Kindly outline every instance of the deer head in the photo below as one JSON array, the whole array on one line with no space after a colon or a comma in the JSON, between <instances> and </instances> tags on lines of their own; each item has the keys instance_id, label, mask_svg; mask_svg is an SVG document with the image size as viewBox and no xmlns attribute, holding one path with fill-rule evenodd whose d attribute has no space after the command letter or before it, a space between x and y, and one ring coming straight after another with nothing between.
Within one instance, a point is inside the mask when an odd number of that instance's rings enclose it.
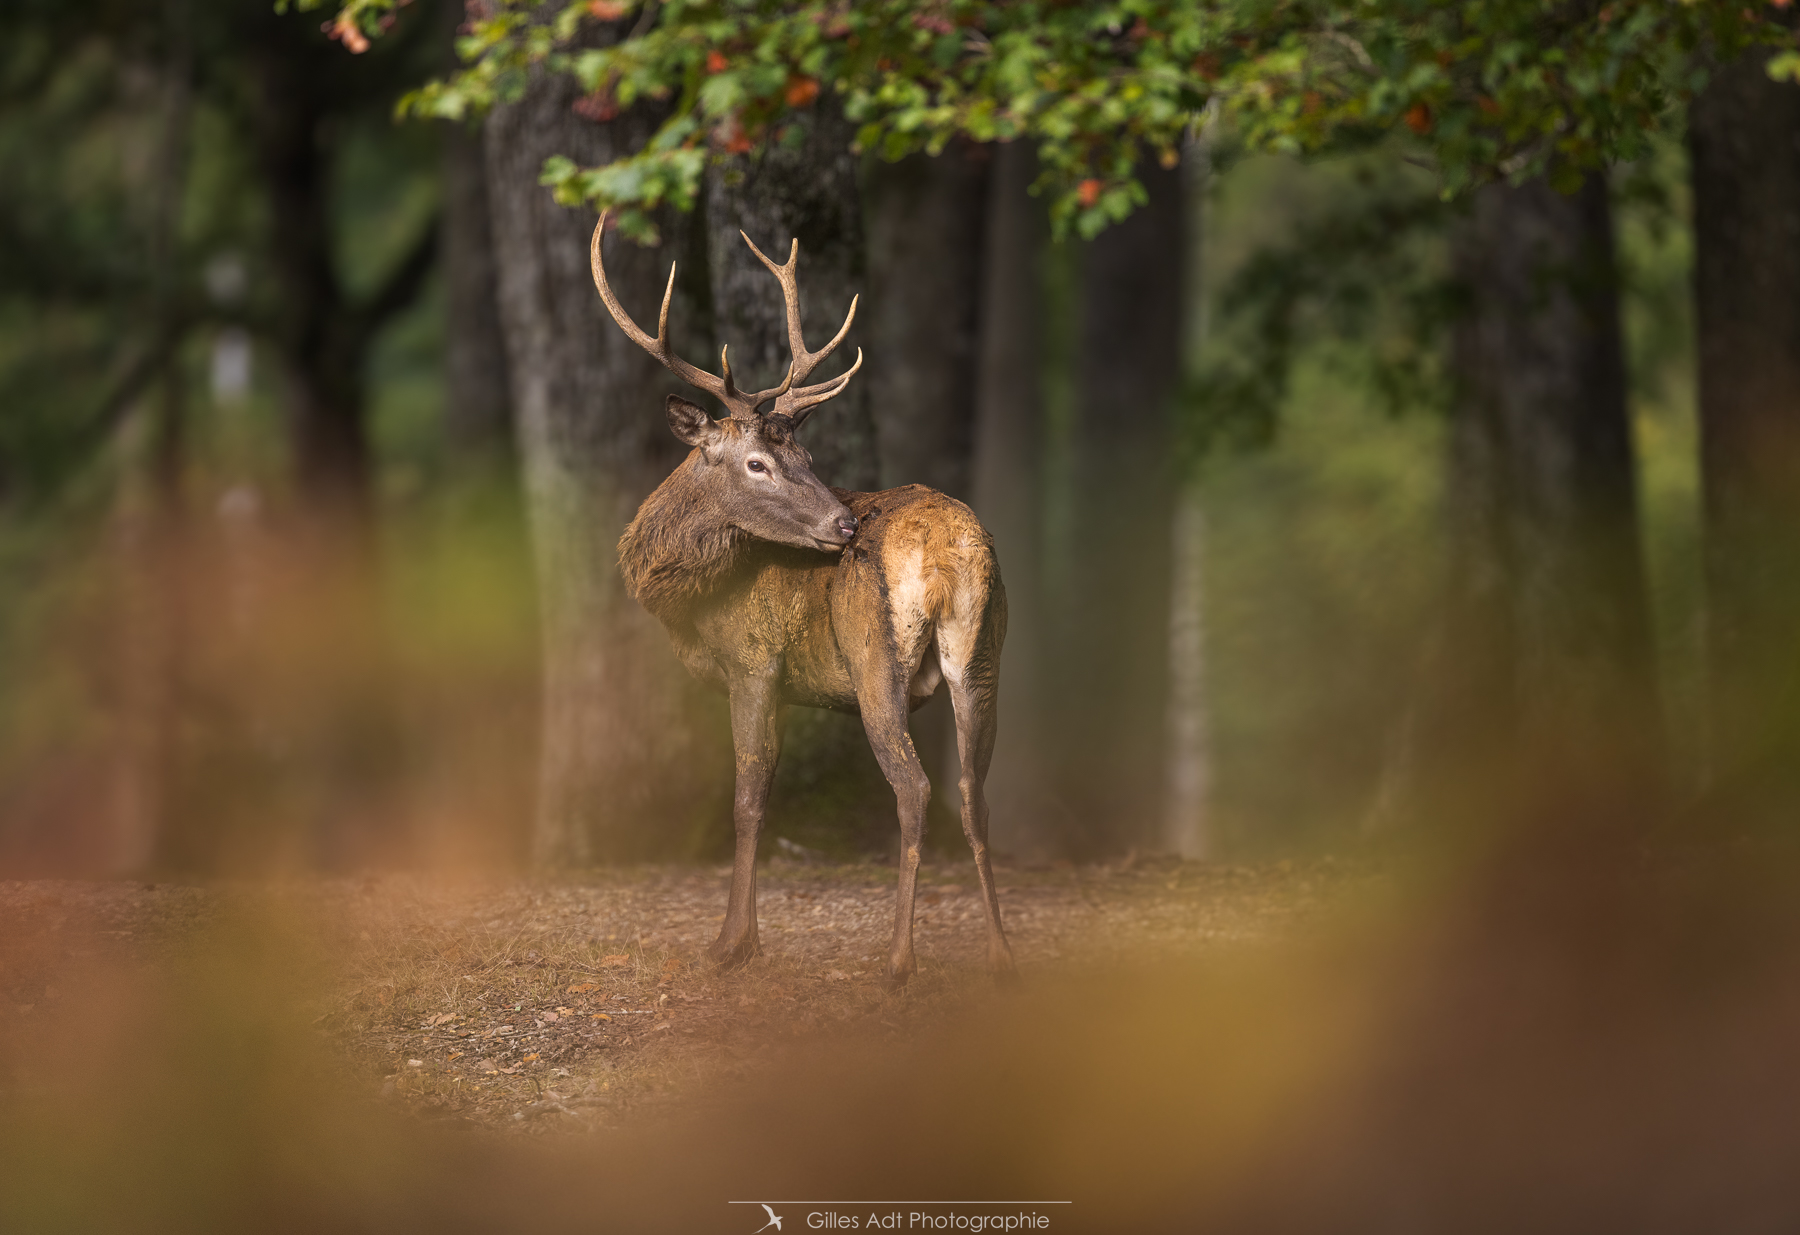
<instances>
[{"instance_id":1,"label":"deer head","mask_svg":"<svg viewBox=\"0 0 1800 1235\"><path fill-rule=\"evenodd\" d=\"M682 380L720 400L728 414L717 420L696 404L673 394L666 401L666 416L674 436L695 448L686 465L700 494L728 524L755 538L801 547L838 551L854 537L858 521L811 471L812 458L793 436L816 407L840 393L863 362L860 348L853 366L840 376L812 386L799 385L844 339L855 317L856 298L836 335L816 353L804 345L796 272L799 240L795 239L787 263L777 266L741 231L746 244L779 282L784 296L792 360L781 385L752 394L738 390L733 379L726 348L721 348L721 371L717 376L676 357L668 343L668 317L676 271L672 262L655 338L640 329L614 296L605 275L602 248L606 217L603 213L590 243L592 272L604 305L627 336Z\"/></svg>"}]
</instances>

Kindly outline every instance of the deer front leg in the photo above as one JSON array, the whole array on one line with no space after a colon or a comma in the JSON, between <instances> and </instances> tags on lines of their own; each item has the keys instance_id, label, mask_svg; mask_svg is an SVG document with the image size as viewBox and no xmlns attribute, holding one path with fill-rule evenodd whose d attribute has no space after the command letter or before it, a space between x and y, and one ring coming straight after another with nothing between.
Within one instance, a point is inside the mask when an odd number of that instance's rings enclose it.
<instances>
[{"instance_id":1,"label":"deer front leg","mask_svg":"<svg viewBox=\"0 0 1800 1235\"><path fill-rule=\"evenodd\" d=\"M870 743L885 776L895 791L901 836L901 846L894 935L887 977L891 985L902 986L917 969L913 948L912 933L916 884L930 784L919 760L908 729L904 678L859 691L858 702Z\"/></svg>"},{"instance_id":2,"label":"deer front leg","mask_svg":"<svg viewBox=\"0 0 1800 1235\"><path fill-rule=\"evenodd\" d=\"M736 846L728 906L721 933L708 950L709 958L724 968L743 964L759 952L755 886L757 848L780 749L781 709L778 698L778 673L731 683L730 700L736 767L733 815L736 834Z\"/></svg>"}]
</instances>

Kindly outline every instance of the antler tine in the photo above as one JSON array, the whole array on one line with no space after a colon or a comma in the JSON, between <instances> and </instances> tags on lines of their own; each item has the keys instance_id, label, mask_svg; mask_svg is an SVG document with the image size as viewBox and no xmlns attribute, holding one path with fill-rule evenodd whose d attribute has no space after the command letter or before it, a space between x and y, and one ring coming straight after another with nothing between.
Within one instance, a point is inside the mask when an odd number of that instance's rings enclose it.
<instances>
[{"instance_id":1,"label":"antler tine","mask_svg":"<svg viewBox=\"0 0 1800 1235\"><path fill-rule=\"evenodd\" d=\"M855 361L845 372L837 377L813 386L796 389L777 402L776 411L787 415L791 418L796 429L803 424L813 408L837 396L848 384L852 376L860 369L863 359L862 349L858 348Z\"/></svg>"},{"instance_id":2,"label":"antler tine","mask_svg":"<svg viewBox=\"0 0 1800 1235\"><path fill-rule=\"evenodd\" d=\"M653 338L640 328L624 309L611 289L604 270L603 237L608 214L603 212L593 233L590 248L591 267L596 287L605 306L615 322L630 339L685 382L719 399L733 418L746 419L757 417L763 404L786 393L795 379L791 365L786 380L778 387L752 394L739 391L733 382L725 352L721 352L722 378L690 364L674 354L668 343L668 320L677 266L672 262L659 313L657 335Z\"/></svg>"},{"instance_id":3,"label":"antler tine","mask_svg":"<svg viewBox=\"0 0 1800 1235\"><path fill-rule=\"evenodd\" d=\"M789 257L786 263L776 264L740 229L740 235L754 254L777 279L782 289L786 308L792 365L788 384L804 380L845 338L854 321L859 296L853 298L845 319L836 334L818 351L810 351L804 343L801 307L797 282L798 237L792 240ZM794 387L777 399L775 413L792 416L797 427L813 407L839 394L862 362L860 348L857 361L844 375L811 387Z\"/></svg>"}]
</instances>

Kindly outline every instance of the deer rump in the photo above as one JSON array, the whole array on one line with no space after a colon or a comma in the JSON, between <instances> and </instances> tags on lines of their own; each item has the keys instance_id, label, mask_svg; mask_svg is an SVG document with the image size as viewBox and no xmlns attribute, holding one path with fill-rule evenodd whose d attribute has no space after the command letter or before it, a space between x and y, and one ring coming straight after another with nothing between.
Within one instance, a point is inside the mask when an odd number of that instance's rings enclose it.
<instances>
[{"instance_id":1,"label":"deer rump","mask_svg":"<svg viewBox=\"0 0 1800 1235\"><path fill-rule=\"evenodd\" d=\"M678 358L668 344L668 313L675 273L672 266L655 337L640 329L613 295L603 270L604 215L590 245L595 284L610 314L629 338L682 379L719 400L729 413L720 420L679 396L669 395L665 410L671 432L694 449L645 501L619 543L619 562L629 593L662 623L688 670L729 696L736 767L733 815L737 844L725 923L708 953L721 964L740 964L758 953L755 858L781 743L784 706L815 706L859 714L882 772L894 790L902 843L889 980L903 983L916 968L912 942L913 907L929 784L908 732L907 715L947 682L956 718L963 827L973 853L987 917L989 966L1003 980L1015 974L987 851L988 812L983 791L997 728L998 661L1006 626L1005 597L990 536L965 504L920 485L863 494L827 488L811 471L812 458L795 436L814 408L840 393L862 363L862 353L845 373L812 386L800 385L845 337L855 317L854 299L840 331L817 352L805 347L797 281L798 241L780 266L744 238L783 289L793 360L780 386L750 394L737 388L724 350L716 376Z\"/></svg>"},{"instance_id":2,"label":"deer rump","mask_svg":"<svg viewBox=\"0 0 1800 1235\"><path fill-rule=\"evenodd\" d=\"M703 604L695 615L696 634L711 648L722 650L726 634L751 635L756 659L778 644L784 651L780 702L861 714L860 699L870 690L887 692L899 678L909 712L925 704L947 680L953 691L963 686L991 705L997 688L997 659L1006 628L1006 603L990 536L966 505L922 485L870 493L830 490L858 519L858 535L835 562L814 552L755 542L744 545L736 584L723 587L716 606ZM727 693L729 671L751 665L719 665L714 653L697 665L701 678ZM759 614L769 627L764 633L744 630Z\"/></svg>"}]
</instances>

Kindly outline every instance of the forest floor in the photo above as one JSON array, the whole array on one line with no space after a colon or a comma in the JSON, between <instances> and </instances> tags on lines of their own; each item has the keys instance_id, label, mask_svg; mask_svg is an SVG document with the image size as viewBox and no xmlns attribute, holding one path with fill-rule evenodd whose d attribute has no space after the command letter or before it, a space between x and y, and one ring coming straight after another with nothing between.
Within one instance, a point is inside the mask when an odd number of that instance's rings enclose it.
<instances>
[{"instance_id":1,"label":"forest floor","mask_svg":"<svg viewBox=\"0 0 1800 1235\"><path fill-rule=\"evenodd\" d=\"M921 970L903 991L890 990L881 979L892 928L894 869L875 865L812 865L774 861L759 876L761 956L738 971L719 972L701 954L722 921L730 872L721 868L647 867L482 882L409 875L261 882L174 883L38 881L0 883L0 1034L0 1054L21 1065L43 1053L35 1038L71 1021L71 997L127 981L96 974L182 975L197 952L231 948L247 923L270 927L287 942L238 959L245 999L288 999L326 1048L338 1086L451 1127L542 1131L624 1125L719 1099L735 1085L826 1042L899 1040L995 996L983 964L985 936L978 890L967 866L929 865L922 870L915 935ZM1327 909L1343 891L1383 877L1331 861L1246 867L1147 859L1106 866L996 872L1009 936L1025 981L1080 973L1159 952L1193 956L1280 936ZM130 1015L128 997L120 993L113 1015Z\"/></svg>"}]
</instances>

